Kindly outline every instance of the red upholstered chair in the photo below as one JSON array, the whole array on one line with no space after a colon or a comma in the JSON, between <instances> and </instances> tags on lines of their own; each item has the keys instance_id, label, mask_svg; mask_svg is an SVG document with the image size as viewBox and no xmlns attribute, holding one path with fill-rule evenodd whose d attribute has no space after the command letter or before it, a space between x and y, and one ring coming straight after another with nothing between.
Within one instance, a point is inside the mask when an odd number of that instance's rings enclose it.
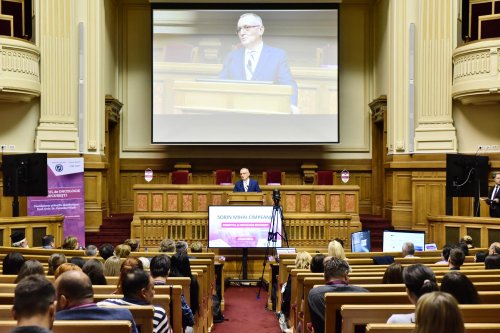
<instances>
[{"instance_id":1,"label":"red upholstered chair","mask_svg":"<svg viewBox=\"0 0 500 333\"><path fill-rule=\"evenodd\" d=\"M269 185L280 185L284 184L285 172L281 172L280 170L268 170L263 173L264 184Z\"/></svg>"},{"instance_id":2,"label":"red upholstered chair","mask_svg":"<svg viewBox=\"0 0 500 333\"><path fill-rule=\"evenodd\" d=\"M179 171L174 171L170 173L170 183L173 184L190 184L191 182L191 174L186 170L177 170Z\"/></svg>"},{"instance_id":3,"label":"red upholstered chair","mask_svg":"<svg viewBox=\"0 0 500 333\"><path fill-rule=\"evenodd\" d=\"M232 179L234 174L232 170L224 169L219 169L221 170L217 170L214 172L215 184L218 185L232 185L233 183Z\"/></svg>"},{"instance_id":4,"label":"red upholstered chair","mask_svg":"<svg viewBox=\"0 0 500 333\"><path fill-rule=\"evenodd\" d=\"M334 181L334 175L333 171L325 170L321 170L323 171L317 171L316 177L317 179L317 185L333 185Z\"/></svg>"}]
</instances>

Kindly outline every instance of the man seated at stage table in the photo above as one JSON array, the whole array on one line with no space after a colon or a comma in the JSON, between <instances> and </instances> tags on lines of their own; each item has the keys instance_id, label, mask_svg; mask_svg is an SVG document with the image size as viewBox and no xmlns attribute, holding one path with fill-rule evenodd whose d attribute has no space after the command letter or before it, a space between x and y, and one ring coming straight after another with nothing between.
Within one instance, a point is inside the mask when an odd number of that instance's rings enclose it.
<instances>
[{"instance_id":1,"label":"man seated at stage table","mask_svg":"<svg viewBox=\"0 0 500 333\"><path fill-rule=\"evenodd\" d=\"M16 231L10 235L11 240L12 244L12 247L28 248L29 247L28 244L27 240L26 240L24 232L20 231Z\"/></svg>"},{"instance_id":2,"label":"man seated at stage table","mask_svg":"<svg viewBox=\"0 0 500 333\"><path fill-rule=\"evenodd\" d=\"M487 197L486 202L490 207L490 216L493 217L500 217L500 172L495 172L493 175L494 183L495 181L495 186L490 190L488 198Z\"/></svg>"},{"instance_id":3,"label":"man seated at stage table","mask_svg":"<svg viewBox=\"0 0 500 333\"><path fill-rule=\"evenodd\" d=\"M313 288L309 293L308 298L308 303L313 327L315 333L323 333L325 324L325 293L330 292L369 292L364 288L348 284L350 267L348 263L344 260L333 257L326 257L324 264L324 271L325 285Z\"/></svg>"},{"instance_id":4,"label":"man seated at stage table","mask_svg":"<svg viewBox=\"0 0 500 333\"><path fill-rule=\"evenodd\" d=\"M237 181L233 190L233 192L261 192L261 190L259 186L257 181L250 178L250 173L248 169L247 168L243 168L240 170L240 174L241 180Z\"/></svg>"}]
</instances>

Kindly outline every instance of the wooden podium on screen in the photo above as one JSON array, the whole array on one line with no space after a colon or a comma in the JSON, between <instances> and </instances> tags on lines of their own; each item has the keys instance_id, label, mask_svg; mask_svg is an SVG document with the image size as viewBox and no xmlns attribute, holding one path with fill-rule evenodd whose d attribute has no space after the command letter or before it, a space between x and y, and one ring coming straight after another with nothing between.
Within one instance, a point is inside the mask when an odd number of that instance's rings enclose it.
<instances>
[{"instance_id":1,"label":"wooden podium on screen","mask_svg":"<svg viewBox=\"0 0 500 333\"><path fill-rule=\"evenodd\" d=\"M263 205L264 196L262 192L229 192L227 196L228 205L242 206L240 205L248 206L246 205L252 206L256 206Z\"/></svg>"},{"instance_id":2,"label":"wooden podium on screen","mask_svg":"<svg viewBox=\"0 0 500 333\"><path fill-rule=\"evenodd\" d=\"M215 80L207 81L174 81L174 108L176 113L189 114L237 113L266 114L291 114L290 99L292 92L292 87L287 85L278 85L270 83L246 83L245 81Z\"/></svg>"}]
</instances>

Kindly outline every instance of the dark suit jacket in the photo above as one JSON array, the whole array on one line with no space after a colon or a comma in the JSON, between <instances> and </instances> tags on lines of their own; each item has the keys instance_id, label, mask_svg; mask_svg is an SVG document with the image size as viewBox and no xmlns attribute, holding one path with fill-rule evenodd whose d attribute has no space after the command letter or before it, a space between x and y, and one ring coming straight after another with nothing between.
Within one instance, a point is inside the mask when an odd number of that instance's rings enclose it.
<instances>
[{"instance_id":1,"label":"dark suit jacket","mask_svg":"<svg viewBox=\"0 0 500 333\"><path fill-rule=\"evenodd\" d=\"M264 43L261 54L251 81L270 81L275 84L288 85L292 87L291 105L297 105L297 85L292 76L285 51L281 49L272 47L265 44ZM223 79L240 80L246 80L245 65L245 47L233 51L229 54L224 62L222 70L219 74L219 78Z\"/></svg>"},{"instance_id":2,"label":"dark suit jacket","mask_svg":"<svg viewBox=\"0 0 500 333\"><path fill-rule=\"evenodd\" d=\"M261 192L261 190L259 186L257 181L252 179L249 179L249 183L248 192ZM245 192L244 189L243 181L242 180L238 180L240 181L237 181L233 190L233 192Z\"/></svg>"},{"instance_id":3,"label":"dark suit jacket","mask_svg":"<svg viewBox=\"0 0 500 333\"><path fill-rule=\"evenodd\" d=\"M500 203L496 203L492 201L491 201L489 205L490 205L490 216L493 217L500 217ZM496 192L495 198L498 198L500 201L500 190ZM489 191L488 198L491 198L491 196L495 187L494 187Z\"/></svg>"}]
</instances>

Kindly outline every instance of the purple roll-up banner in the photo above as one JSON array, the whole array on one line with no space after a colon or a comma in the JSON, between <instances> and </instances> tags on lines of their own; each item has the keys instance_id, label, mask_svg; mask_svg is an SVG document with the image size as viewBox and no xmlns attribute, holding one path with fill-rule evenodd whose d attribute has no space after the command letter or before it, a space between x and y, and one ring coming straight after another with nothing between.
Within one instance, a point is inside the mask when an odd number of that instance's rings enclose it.
<instances>
[{"instance_id":1,"label":"purple roll-up banner","mask_svg":"<svg viewBox=\"0 0 500 333\"><path fill-rule=\"evenodd\" d=\"M77 237L80 246L85 246L85 223L84 190L84 158L48 158L47 161L48 166L47 170L48 176L48 197L28 197L28 216L57 215L64 215L64 237L71 235Z\"/></svg>"}]
</instances>

